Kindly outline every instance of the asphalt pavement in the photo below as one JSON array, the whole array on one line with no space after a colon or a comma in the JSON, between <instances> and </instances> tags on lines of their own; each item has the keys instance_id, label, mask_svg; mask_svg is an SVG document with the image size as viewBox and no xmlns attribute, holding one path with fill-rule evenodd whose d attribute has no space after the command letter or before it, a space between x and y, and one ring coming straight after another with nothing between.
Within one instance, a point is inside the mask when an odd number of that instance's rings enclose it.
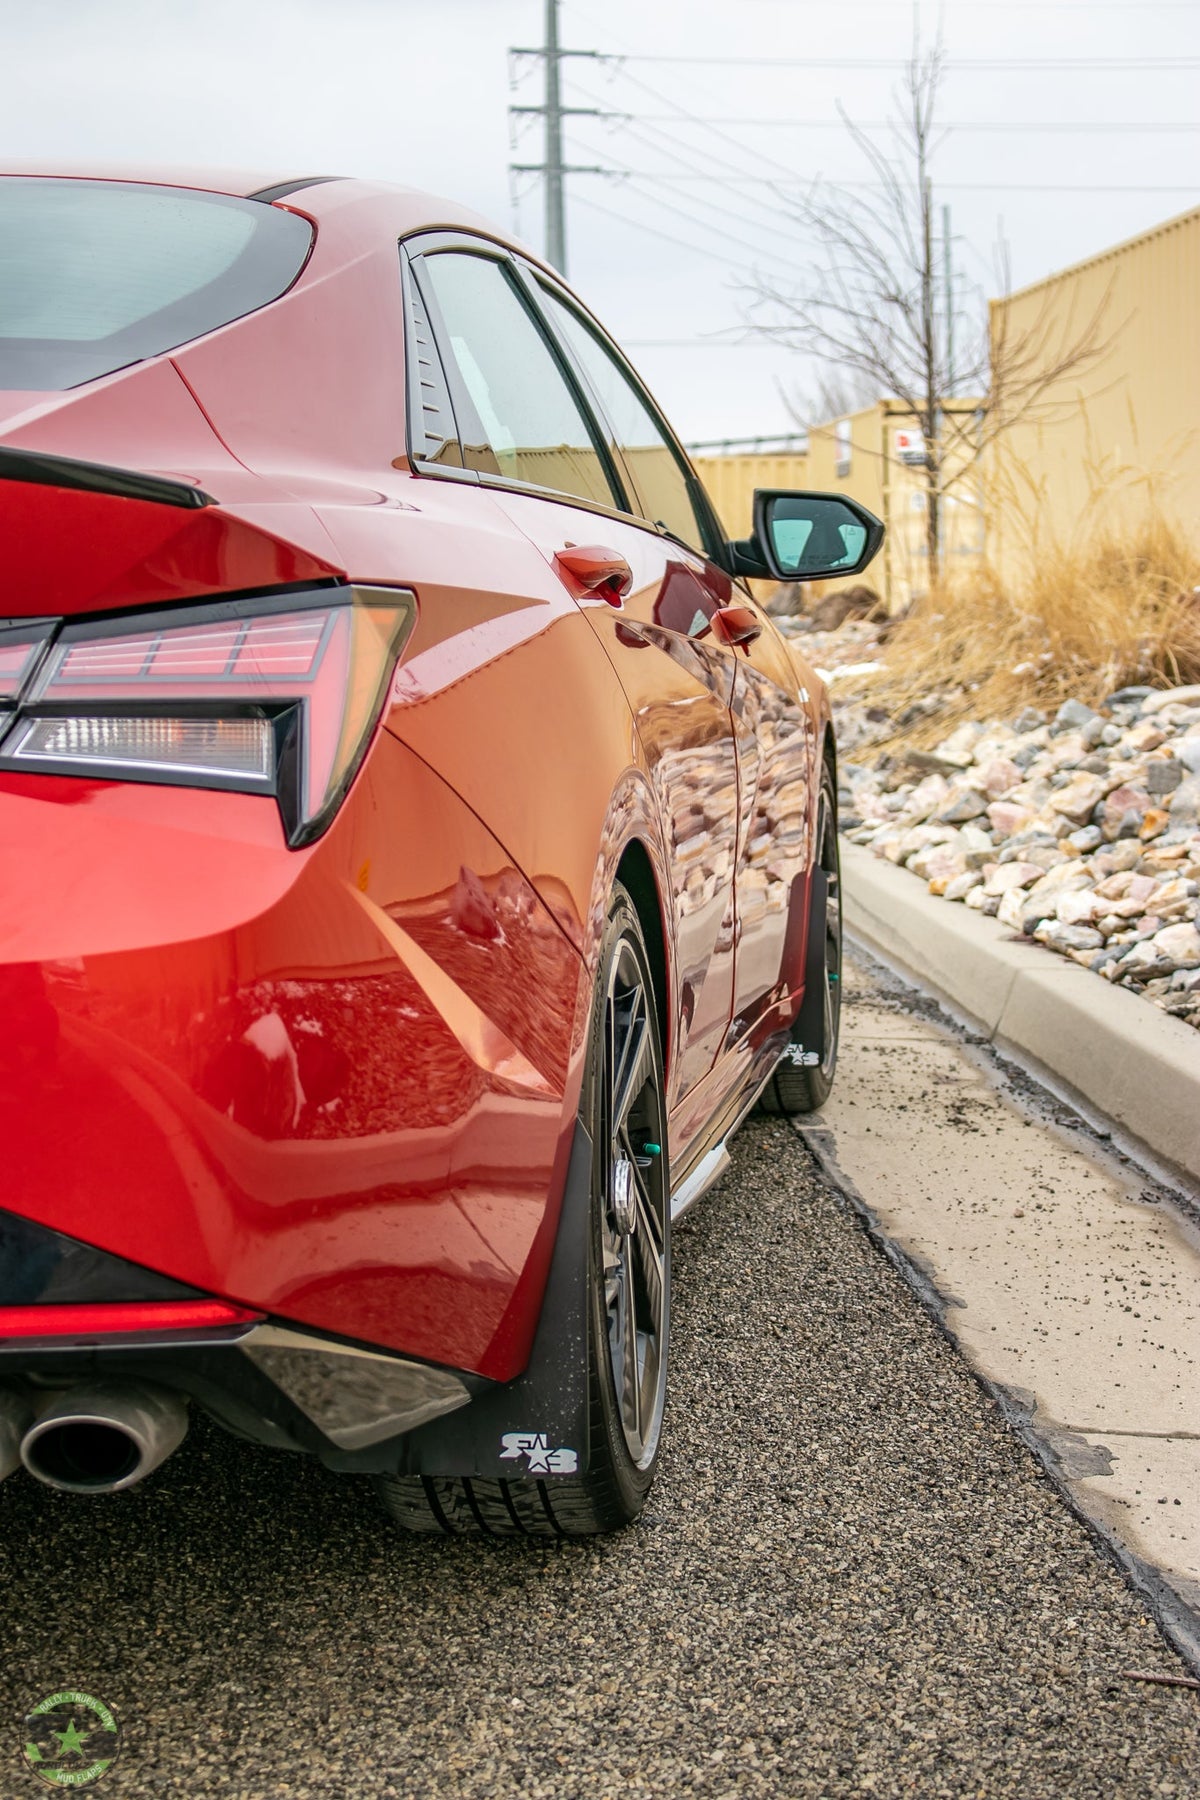
<instances>
[{"instance_id":1,"label":"asphalt pavement","mask_svg":"<svg viewBox=\"0 0 1200 1800\"><path fill-rule=\"evenodd\" d=\"M785 1123L754 1120L736 1139L733 1170L678 1230L671 1404L662 1473L641 1523L616 1539L571 1543L406 1539L388 1528L367 1485L237 1443L201 1421L166 1466L129 1494L87 1502L51 1494L20 1473L0 1486L0 1795L31 1796L46 1790L21 1759L23 1714L52 1689L82 1688L118 1711L121 1757L94 1791L107 1795L548 1797L645 1795L1015 1797L1189 1796L1200 1788L1200 1693L1127 1681L1124 1669L1186 1673L1135 1595L1058 1496L1035 1461Z\"/></svg>"}]
</instances>

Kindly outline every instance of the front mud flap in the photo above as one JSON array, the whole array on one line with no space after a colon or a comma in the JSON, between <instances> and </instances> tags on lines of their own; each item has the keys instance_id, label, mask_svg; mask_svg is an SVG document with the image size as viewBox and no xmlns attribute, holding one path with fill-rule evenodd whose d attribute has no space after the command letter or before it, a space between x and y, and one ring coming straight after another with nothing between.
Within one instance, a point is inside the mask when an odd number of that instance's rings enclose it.
<instances>
[{"instance_id":1,"label":"front mud flap","mask_svg":"<svg viewBox=\"0 0 1200 1800\"><path fill-rule=\"evenodd\" d=\"M820 1067L826 1056L826 963L826 920L829 877L824 869L814 865L811 877L811 891L806 949L803 1000L792 1031L793 1051L800 1050L804 1065Z\"/></svg>"},{"instance_id":2,"label":"front mud flap","mask_svg":"<svg viewBox=\"0 0 1200 1800\"><path fill-rule=\"evenodd\" d=\"M589 1438L588 1283L591 1200L592 1141L581 1121L577 1123L570 1156L556 1241L529 1365L520 1377L479 1394L469 1405L410 1432L397 1446L397 1473L432 1477L537 1478L576 1474L586 1469Z\"/></svg>"}]
</instances>

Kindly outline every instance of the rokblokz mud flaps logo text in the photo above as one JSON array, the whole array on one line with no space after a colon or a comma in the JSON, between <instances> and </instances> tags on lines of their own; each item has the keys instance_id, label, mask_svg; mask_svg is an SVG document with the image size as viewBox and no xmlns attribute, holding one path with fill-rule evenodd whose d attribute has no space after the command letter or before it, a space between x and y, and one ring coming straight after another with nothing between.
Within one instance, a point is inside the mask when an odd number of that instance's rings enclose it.
<instances>
[{"instance_id":1,"label":"rokblokz mud flaps logo text","mask_svg":"<svg viewBox=\"0 0 1200 1800\"><path fill-rule=\"evenodd\" d=\"M526 1472L530 1475L557 1474L575 1474L578 1470L578 1456L574 1449L563 1447L550 1449L548 1436L543 1433L521 1432L504 1434L501 1439L501 1460L526 1460Z\"/></svg>"}]
</instances>

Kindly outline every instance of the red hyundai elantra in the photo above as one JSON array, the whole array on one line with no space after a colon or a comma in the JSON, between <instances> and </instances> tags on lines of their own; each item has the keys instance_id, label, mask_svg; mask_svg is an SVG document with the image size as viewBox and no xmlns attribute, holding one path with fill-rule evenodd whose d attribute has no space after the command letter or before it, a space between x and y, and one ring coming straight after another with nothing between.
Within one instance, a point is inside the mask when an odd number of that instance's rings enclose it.
<instances>
[{"instance_id":1,"label":"red hyundai elantra","mask_svg":"<svg viewBox=\"0 0 1200 1800\"><path fill-rule=\"evenodd\" d=\"M760 492L753 538L730 543L677 440L620 351L551 270L459 208L408 191L343 180L39 174L0 179L0 998L0 1475L20 1465L58 1489L109 1492L135 1483L179 1444L193 1403L240 1436L376 1476L389 1511L414 1529L582 1534L635 1517L654 1476L665 1400L672 1221L726 1166L726 1140L756 1099L788 1113L821 1104L836 1061L840 951L833 738L824 690L752 598L746 577L809 580L863 568L883 537L878 520L841 497Z\"/></svg>"}]
</instances>

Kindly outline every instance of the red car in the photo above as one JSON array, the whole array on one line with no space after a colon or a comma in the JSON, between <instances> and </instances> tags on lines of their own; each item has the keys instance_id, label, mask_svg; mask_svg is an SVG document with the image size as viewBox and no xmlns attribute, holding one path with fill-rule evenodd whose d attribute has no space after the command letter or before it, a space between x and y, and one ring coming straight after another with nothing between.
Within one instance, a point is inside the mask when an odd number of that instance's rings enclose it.
<instances>
[{"instance_id":1,"label":"red car","mask_svg":"<svg viewBox=\"0 0 1200 1800\"><path fill-rule=\"evenodd\" d=\"M375 1475L392 1515L414 1529L578 1534L635 1517L654 1475L665 1399L672 1221L727 1165L726 1140L757 1098L785 1113L821 1104L836 1060L840 953L833 738L825 692L753 599L745 578L809 579L861 569L883 539L879 521L841 497L759 493L754 537L730 543L677 440L618 348L551 270L454 205L355 180L41 174L0 179L0 581L0 1118L0 1475L19 1466L58 1489L111 1492L136 1482L179 1444L193 1402L239 1436Z\"/></svg>"}]
</instances>

